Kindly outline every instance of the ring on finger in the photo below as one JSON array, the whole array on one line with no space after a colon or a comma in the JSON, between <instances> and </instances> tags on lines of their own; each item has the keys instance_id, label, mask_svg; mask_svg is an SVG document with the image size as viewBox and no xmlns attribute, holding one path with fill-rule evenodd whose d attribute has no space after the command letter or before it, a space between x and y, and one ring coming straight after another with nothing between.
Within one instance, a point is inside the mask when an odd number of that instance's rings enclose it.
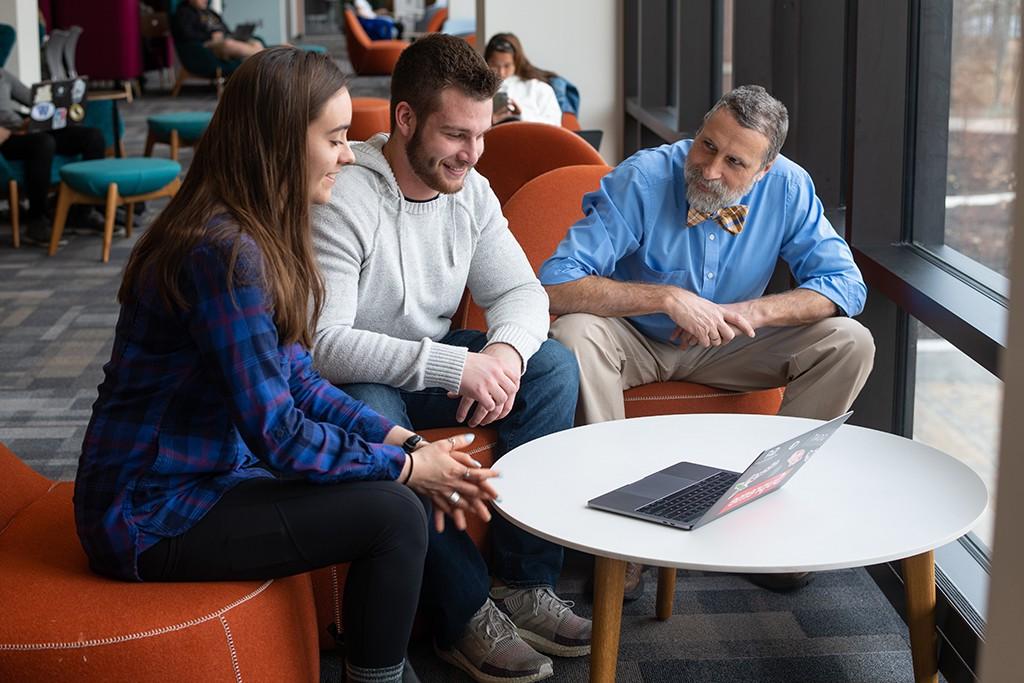
<instances>
[{"instance_id":1,"label":"ring on finger","mask_svg":"<svg viewBox=\"0 0 1024 683\"><path fill-rule=\"evenodd\" d=\"M467 467L466 470L463 475L463 479L465 480L469 480L471 476L471 471L469 467Z\"/></svg>"},{"instance_id":2,"label":"ring on finger","mask_svg":"<svg viewBox=\"0 0 1024 683\"><path fill-rule=\"evenodd\" d=\"M447 498L451 505L457 505L461 499L461 496L458 491L452 491L450 495Z\"/></svg>"},{"instance_id":3,"label":"ring on finger","mask_svg":"<svg viewBox=\"0 0 1024 683\"><path fill-rule=\"evenodd\" d=\"M454 437L449 437L447 440L450 444L452 448L455 448L455 442Z\"/></svg>"}]
</instances>

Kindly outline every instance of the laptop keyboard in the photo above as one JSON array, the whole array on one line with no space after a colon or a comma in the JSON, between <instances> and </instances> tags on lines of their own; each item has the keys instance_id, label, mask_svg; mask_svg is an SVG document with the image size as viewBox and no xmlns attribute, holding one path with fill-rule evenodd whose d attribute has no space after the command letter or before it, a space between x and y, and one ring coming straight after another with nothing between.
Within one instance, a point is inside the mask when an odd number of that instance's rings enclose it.
<instances>
[{"instance_id":1,"label":"laptop keyboard","mask_svg":"<svg viewBox=\"0 0 1024 683\"><path fill-rule=\"evenodd\" d=\"M739 473L719 472L695 484L680 490L637 508L637 512L677 521L685 521L698 517L708 510L738 479Z\"/></svg>"}]
</instances>

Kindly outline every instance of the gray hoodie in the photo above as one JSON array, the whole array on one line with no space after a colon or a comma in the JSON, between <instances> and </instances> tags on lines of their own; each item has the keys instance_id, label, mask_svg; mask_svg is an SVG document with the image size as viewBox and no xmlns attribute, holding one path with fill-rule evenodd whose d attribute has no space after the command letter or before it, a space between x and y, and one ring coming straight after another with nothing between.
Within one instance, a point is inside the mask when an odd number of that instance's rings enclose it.
<instances>
[{"instance_id":1,"label":"gray hoodie","mask_svg":"<svg viewBox=\"0 0 1024 683\"><path fill-rule=\"evenodd\" d=\"M467 349L438 342L450 331L451 321L466 287L486 313L489 343L503 342L515 347L525 364L546 338L549 324L548 300L523 251L510 232L487 180L474 171L468 173L462 191L427 202L406 201L381 150L388 136L381 134L364 143L352 143L356 162L338 174L330 202L312 210L314 247L328 292L316 333L314 355L317 368L331 383L378 383L415 391L430 387L458 391Z\"/></svg>"}]
</instances>

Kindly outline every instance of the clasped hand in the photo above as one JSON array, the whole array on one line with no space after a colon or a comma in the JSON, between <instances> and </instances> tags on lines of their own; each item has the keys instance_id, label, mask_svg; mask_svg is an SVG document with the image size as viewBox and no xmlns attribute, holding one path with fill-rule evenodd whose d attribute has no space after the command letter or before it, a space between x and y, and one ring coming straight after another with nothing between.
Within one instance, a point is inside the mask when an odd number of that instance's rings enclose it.
<instances>
[{"instance_id":1,"label":"clasped hand","mask_svg":"<svg viewBox=\"0 0 1024 683\"><path fill-rule=\"evenodd\" d=\"M698 344L703 347L720 346L732 341L739 333L754 337L755 331L749 320L733 308L717 304L684 289L672 287L665 313L670 316L677 326L670 338L686 348Z\"/></svg>"},{"instance_id":2,"label":"clasped hand","mask_svg":"<svg viewBox=\"0 0 1024 683\"><path fill-rule=\"evenodd\" d=\"M485 468L462 450L472 442L473 434L444 439L421 446L413 452L414 464L408 486L417 492L428 497L433 502L435 527L439 533L444 530L444 515L450 516L461 531L466 529L466 512L474 514L487 522L492 517L486 503L497 498L499 494L488 480L499 475L493 469ZM453 503L452 493L459 493Z\"/></svg>"},{"instance_id":3,"label":"clasped hand","mask_svg":"<svg viewBox=\"0 0 1024 683\"><path fill-rule=\"evenodd\" d=\"M513 407L516 394L519 388L522 371L522 361L517 351L509 345L501 343L489 345L480 353L469 352L464 365L459 392L449 392L449 398L462 397L455 416L460 423L466 421L475 402L476 407L468 423L470 427L482 426L506 417Z\"/></svg>"}]
</instances>

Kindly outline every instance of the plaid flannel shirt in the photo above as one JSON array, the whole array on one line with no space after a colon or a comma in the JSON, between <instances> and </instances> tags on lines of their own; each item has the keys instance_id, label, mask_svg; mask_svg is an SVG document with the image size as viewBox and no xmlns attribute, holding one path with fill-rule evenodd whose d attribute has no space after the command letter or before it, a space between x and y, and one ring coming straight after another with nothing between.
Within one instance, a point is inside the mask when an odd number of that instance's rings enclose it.
<instances>
[{"instance_id":1,"label":"plaid flannel shirt","mask_svg":"<svg viewBox=\"0 0 1024 683\"><path fill-rule=\"evenodd\" d=\"M313 369L309 352L298 344L280 344L265 290L259 285L262 256L252 240L238 237L232 225L224 217L211 222L206 238L191 251L182 267L182 282L190 310L168 311L160 300L152 279L142 278L134 301L121 307L113 349L85 437L76 479L74 501L78 534L95 572L137 581L137 555L163 538L181 535L206 514L229 488L252 477L296 477L319 483L397 479L406 458L400 447L380 444L394 424L322 379ZM228 255L235 239L243 240L235 268L234 292L228 290Z\"/></svg>"}]
</instances>

